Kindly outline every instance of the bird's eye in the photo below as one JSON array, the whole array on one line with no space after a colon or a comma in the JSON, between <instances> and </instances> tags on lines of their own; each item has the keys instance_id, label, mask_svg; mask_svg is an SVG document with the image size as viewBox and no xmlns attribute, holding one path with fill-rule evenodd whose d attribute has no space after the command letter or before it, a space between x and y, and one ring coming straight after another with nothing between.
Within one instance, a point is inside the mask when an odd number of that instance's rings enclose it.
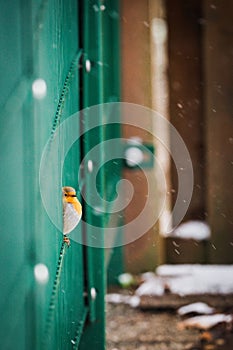
<instances>
[{"instance_id":1,"label":"bird's eye","mask_svg":"<svg viewBox=\"0 0 233 350\"><path fill-rule=\"evenodd\" d=\"M64 196L69 196L66 194L64 194Z\"/></svg>"}]
</instances>

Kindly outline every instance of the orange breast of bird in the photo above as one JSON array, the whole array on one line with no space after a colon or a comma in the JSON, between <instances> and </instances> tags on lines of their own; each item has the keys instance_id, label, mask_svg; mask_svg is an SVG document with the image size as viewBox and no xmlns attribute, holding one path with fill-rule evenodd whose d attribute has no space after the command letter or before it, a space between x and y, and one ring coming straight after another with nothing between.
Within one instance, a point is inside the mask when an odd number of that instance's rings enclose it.
<instances>
[{"instance_id":1,"label":"orange breast of bird","mask_svg":"<svg viewBox=\"0 0 233 350\"><path fill-rule=\"evenodd\" d=\"M66 195L63 199L63 234L67 234L71 232L77 225L81 219L82 213L82 207L80 203L77 198L78 197L74 197L71 195Z\"/></svg>"},{"instance_id":2,"label":"orange breast of bird","mask_svg":"<svg viewBox=\"0 0 233 350\"><path fill-rule=\"evenodd\" d=\"M76 211L77 211L77 212L80 216L82 213L82 207L80 203L76 197L68 196L66 198L67 203L71 203Z\"/></svg>"}]
</instances>

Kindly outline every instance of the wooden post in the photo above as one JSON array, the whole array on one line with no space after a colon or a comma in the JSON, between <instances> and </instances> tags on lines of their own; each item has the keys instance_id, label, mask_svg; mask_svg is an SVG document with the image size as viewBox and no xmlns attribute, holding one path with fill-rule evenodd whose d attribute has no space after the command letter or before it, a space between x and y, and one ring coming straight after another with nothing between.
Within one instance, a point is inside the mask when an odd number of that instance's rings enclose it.
<instances>
[{"instance_id":1,"label":"wooden post","mask_svg":"<svg viewBox=\"0 0 233 350\"><path fill-rule=\"evenodd\" d=\"M169 33L169 70L170 92L170 116L171 122L178 131L183 139L190 153L194 170L194 188L192 200L187 213L185 219L204 219L205 203L204 152L203 119L203 110L201 73L202 73L201 59L202 55L201 38L201 0L176 0L174 1L167 1L167 13ZM176 198L177 186L176 171L175 167L172 167L172 177L174 198L173 204ZM173 146L173 140L171 142Z\"/></svg>"},{"instance_id":2,"label":"wooden post","mask_svg":"<svg viewBox=\"0 0 233 350\"><path fill-rule=\"evenodd\" d=\"M152 98L152 109L157 112L169 121L169 99L168 76L167 72L168 70L168 37L166 13L166 0L150 0L149 3L150 27L151 33L150 37L151 41L151 76ZM158 207L163 208L163 209L159 218L159 238L158 261L161 264L166 262L166 246L163 234L168 229L168 223L171 213L171 160L170 155L166 147L170 145L170 131L168 125L165 126L160 120L155 120L153 126L154 134L162 137L165 141L166 145L157 139L155 140L156 158L161 166L166 183L166 189L161 186L158 166L156 166L154 170L157 182L157 193L156 200Z\"/></svg>"},{"instance_id":3,"label":"wooden post","mask_svg":"<svg viewBox=\"0 0 233 350\"><path fill-rule=\"evenodd\" d=\"M217 263L233 263L233 184L233 105L232 101L233 93L233 28L232 24L233 20L233 2L228 0L204 0L204 59L205 85L205 105L206 127L206 153L207 203L208 221L210 224L212 232L212 244L209 250L209 256L210 262Z\"/></svg>"},{"instance_id":4,"label":"wooden post","mask_svg":"<svg viewBox=\"0 0 233 350\"><path fill-rule=\"evenodd\" d=\"M122 65L122 101L137 104L151 108L151 75L150 52L149 1L133 0L126 0L121 3L121 21ZM157 248L158 250L158 242L157 227L155 226L140 238L124 247L125 265L125 270L136 273L144 270L153 270L156 265L158 257ZM134 196L132 201L125 211L125 217L126 223L131 221L141 212L144 206L147 193L147 181L146 177L141 170L131 170L125 169L124 174L124 178L130 181L134 187ZM123 135L125 138L138 137L144 142L153 142L151 135L142 130L129 126L123 126ZM151 176L150 171L146 171L148 176ZM131 234L127 231L126 234Z\"/></svg>"}]
</instances>

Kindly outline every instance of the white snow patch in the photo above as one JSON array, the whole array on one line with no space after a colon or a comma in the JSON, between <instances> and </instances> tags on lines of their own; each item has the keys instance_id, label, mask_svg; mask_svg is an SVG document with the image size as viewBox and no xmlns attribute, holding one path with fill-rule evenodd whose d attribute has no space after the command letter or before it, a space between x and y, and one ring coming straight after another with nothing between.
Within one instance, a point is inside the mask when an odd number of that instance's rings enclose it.
<instances>
[{"instance_id":1,"label":"white snow patch","mask_svg":"<svg viewBox=\"0 0 233 350\"><path fill-rule=\"evenodd\" d=\"M201 302L197 302L195 303L189 304L181 307L177 310L178 314L182 316L191 313L204 314L206 315L211 314L216 310L205 303Z\"/></svg>"},{"instance_id":2,"label":"white snow patch","mask_svg":"<svg viewBox=\"0 0 233 350\"><path fill-rule=\"evenodd\" d=\"M148 272L143 273L142 272L141 277L143 281L150 280L152 278L156 277L155 273L150 271Z\"/></svg>"},{"instance_id":3,"label":"white snow patch","mask_svg":"<svg viewBox=\"0 0 233 350\"><path fill-rule=\"evenodd\" d=\"M147 279L136 291L136 295L149 295L160 296L164 294L165 288L172 293L177 294L181 296L197 294L229 294L233 293L233 265L200 265L196 264L192 265L162 265L157 268L155 276Z\"/></svg>"},{"instance_id":4,"label":"white snow patch","mask_svg":"<svg viewBox=\"0 0 233 350\"><path fill-rule=\"evenodd\" d=\"M169 234L169 237L175 237L185 239L193 239L198 241L207 240L209 239L211 235L211 231L209 226L206 222L200 221L196 220L198 221L188 221L180 225L173 231Z\"/></svg>"},{"instance_id":5,"label":"white snow patch","mask_svg":"<svg viewBox=\"0 0 233 350\"><path fill-rule=\"evenodd\" d=\"M181 329L186 328L196 328L200 329L207 330L214 327L215 326L220 323L230 323L233 321L233 317L231 315L219 314L213 314L215 315L201 316L197 316L184 320L186 321L180 322L180 323L178 327Z\"/></svg>"},{"instance_id":6,"label":"white snow patch","mask_svg":"<svg viewBox=\"0 0 233 350\"><path fill-rule=\"evenodd\" d=\"M135 307L139 306L140 302L140 297L135 295L133 296L124 295L116 293L110 293L112 294L107 294L105 297L105 301L110 303L117 304L127 304L131 306L131 307Z\"/></svg>"},{"instance_id":7,"label":"white snow patch","mask_svg":"<svg viewBox=\"0 0 233 350\"><path fill-rule=\"evenodd\" d=\"M143 283L139 286L139 287L135 292L136 295L140 296L145 295L149 295L162 296L164 293L164 284L161 278L155 276L148 279Z\"/></svg>"}]
</instances>

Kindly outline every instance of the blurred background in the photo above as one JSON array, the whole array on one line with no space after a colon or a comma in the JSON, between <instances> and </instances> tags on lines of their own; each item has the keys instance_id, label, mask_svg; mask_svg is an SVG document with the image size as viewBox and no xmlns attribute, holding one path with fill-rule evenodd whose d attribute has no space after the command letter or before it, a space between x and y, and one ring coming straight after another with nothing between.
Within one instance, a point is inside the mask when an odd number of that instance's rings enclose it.
<instances>
[{"instance_id":1,"label":"blurred background","mask_svg":"<svg viewBox=\"0 0 233 350\"><path fill-rule=\"evenodd\" d=\"M194 184L192 200L183 221L201 221L208 224L211 234L195 243L195 238L202 227L189 226L186 238L191 235L194 240L178 239L181 246L180 254L176 254L173 239L163 236L166 213L170 211L174 205L178 189L176 169L165 148L159 143L135 129L123 125L123 135L128 138L137 136L145 142L154 142L156 155L162 164L168 186L165 209L156 226L135 242L124 247L124 259L125 269L134 272L149 270L162 263L232 263L233 256L232 251L233 230L232 221L232 134L233 128L231 99L232 87L232 38L233 33L231 4L227 2L205 1L161 1L122 1L120 29L121 35L121 81L122 101L135 103L152 108L169 120L181 135L190 153L194 171ZM126 220L129 220L143 203L141 199L147 190L146 180L141 171L135 172L125 169L124 176L132 181L136 188L135 199L125 210ZM151 127L164 134L174 148L173 140L169 138L169 130L162 130L152 122ZM154 200L155 207L162 196L158 185Z\"/></svg>"}]
</instances>

